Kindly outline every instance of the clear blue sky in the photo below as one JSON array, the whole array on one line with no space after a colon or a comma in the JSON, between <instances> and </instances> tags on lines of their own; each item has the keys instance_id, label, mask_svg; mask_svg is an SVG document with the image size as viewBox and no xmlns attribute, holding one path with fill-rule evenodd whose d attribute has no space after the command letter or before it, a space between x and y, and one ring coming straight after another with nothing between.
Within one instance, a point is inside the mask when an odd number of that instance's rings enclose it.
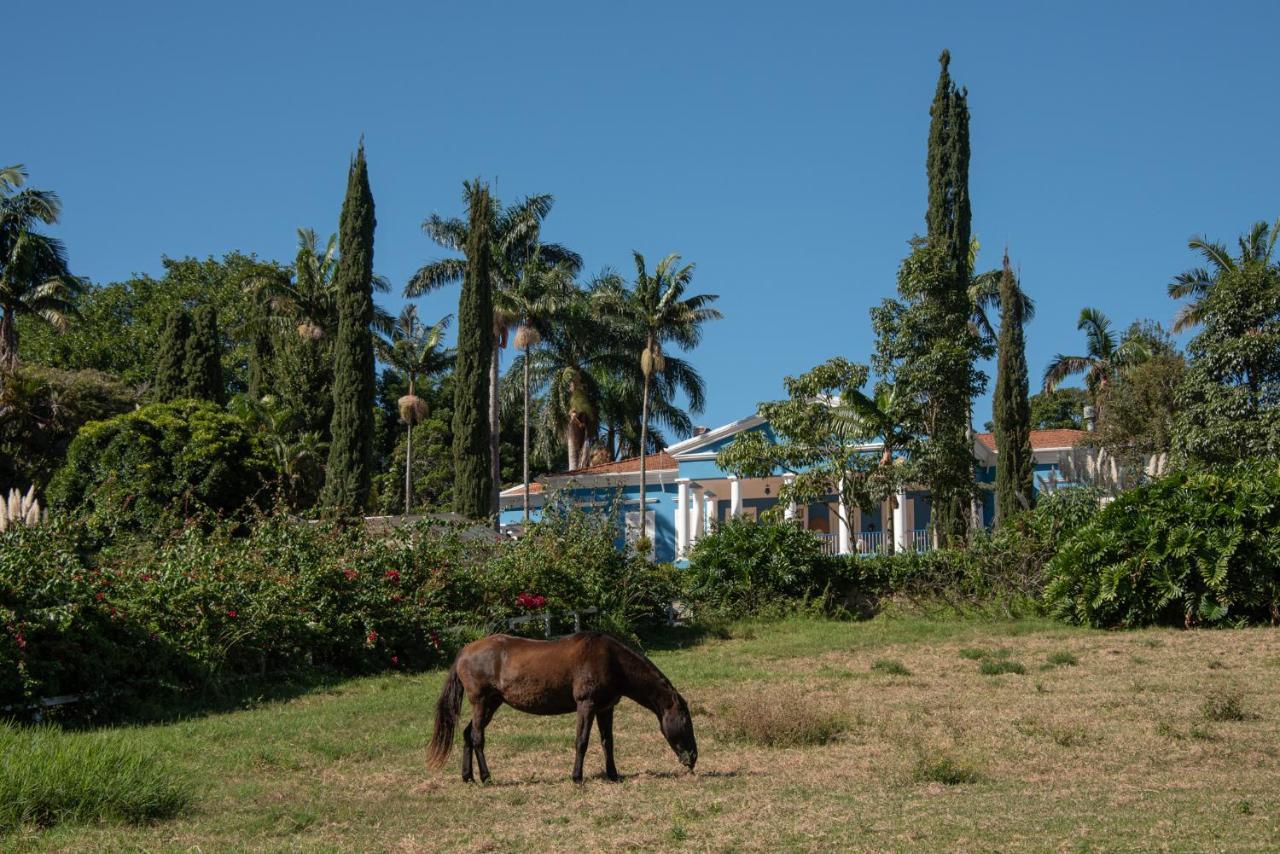
<instances>
[{"instance_id":1,"label":"clear blue sky","mask_svg":"<svg viewBox=\"0 0 1280 854\"><path fill-rule=\"evenodd\" d=\"M633 247L653 259L675 250L697 263L696 288L719 294L726 319L712 326L695 358L709 384L708 425L733 420L781 392L781 379L836 354L865 362L873 346L867 309L892 291L907 239L924 227L926 133L940 49L952 50L952 75L971 92L973 226L984 247L979 266L995 266L1006 243L1040 312L1027 335L1033 379L1054 352L1082 349L1074 321L1082 305L1098 306L1122 326L1139 316L1168 321L1176 308L1163 292L1168 279L1193 261L1184 244L1195 232L1230 240L1255 220L1280 215L1277 171L1271 163L1280 129L1274 93L1280 3L1199 3L642 3L259 3L21 3L5 10L6 102L0 161L27 163L34 184L61 192L73 269L99 283L160 269L160 256L219 255L233 248L287 261L299 226L335 231L349 156L364 133L377 209L376 269L399 287L418 265L441 254L418 230L427 213L459 213L463 178L491 178L503 200L538 191L557 197L545 236L580 250L592 270L609 264L629 274ZM456 288L421 300L428 319L456 309ZM985 399L974 414L979 425L989 416Z\"/></svg>"}]
</instances>

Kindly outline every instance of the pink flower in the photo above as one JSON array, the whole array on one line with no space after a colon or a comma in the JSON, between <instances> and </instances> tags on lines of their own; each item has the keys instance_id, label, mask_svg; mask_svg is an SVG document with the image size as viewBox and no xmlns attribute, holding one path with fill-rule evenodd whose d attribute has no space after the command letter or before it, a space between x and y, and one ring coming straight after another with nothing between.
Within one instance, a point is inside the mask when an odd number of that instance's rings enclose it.
<instances>
[{"instance_id":1,"label":"pink flower","mask_svg":"<svg viewBox=\"0 0 1280 854\"><path fill-rule=\"evenodd\" d=\"M358 575L357 571L350 569L343 570L343 574L348 581L354 580Z\"/></svg>"},{"instance_id":2,"label":"pink flower","mask_svg":"<svg viewBox=\"0 0 1280 854\"><path fill-rule=\"evenodd\" d=\"M233 619L238 617L238 610L232 609L227 611L227 616Z\"/></svg>"},{"instance_id":3,"label":"pink flower","mask_svg":"<svg viewBox=\"0 0 1280 854\"><path fill-rule=\"evenodd\" d=\"M393 655L391 658L391 662L393 666L399 666L399 660L398 656Z\"/></svg>"},{"instance_id":4,"label":"pink flower","mask_svg":"<svg viewBox=\"0 0 1280 854\"><path fill-rule=\"evenodd\" d=\"M15 636L15 641L19 649L25 649L27 644L26 640L24 636L21 632L17 632Z\"/></svg>"},{"instance_id":5,"label":"pink flower","mask_svg":"<svg viewBox=\"0 0 1280 854\"><path fill-rule=\"evenodd\" d=\"M152 575L144 572L139 575L139 580L144 582L148 582L152 580Z\"/></svg>"}]
</instances>

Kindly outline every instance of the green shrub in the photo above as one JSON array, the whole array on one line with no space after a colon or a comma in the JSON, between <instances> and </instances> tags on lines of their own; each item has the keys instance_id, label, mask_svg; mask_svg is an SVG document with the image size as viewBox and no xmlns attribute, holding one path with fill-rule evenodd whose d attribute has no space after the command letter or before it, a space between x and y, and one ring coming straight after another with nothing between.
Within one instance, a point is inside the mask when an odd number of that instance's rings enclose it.
<instances>
[{"instance_id":1,"label":"green shrub","mask_svg":"<svg viewBox=\"0 0 1280 854\"><path fill-rule=\"evenodd\" d=\"M1071 622L1100 627L1131 627L1158 624L1185 626L1280 620L1280 464L1257 461L1229 469L1176 472L1148 485L1124 492L1090 521L1069 535L1049 565L1045 598L1052 614Z\"/></svg>"},{"instance_id":2,"label":"green shrub","mask_svg":"<svg viewBox=\"0 0 1280 854\"><path fill-rule=\"evenodd\" d=\"M1219 686L1208 693L1201 708L1202 713L1206 720L1218 722L1230 721L1235 722L1247 720L1251 717L1245 709L1243 692L1237 688Z\"/></svg>"},{"instance_id":3,"label":"green shrub","mask_svg":"<svg viewBox=\"0 0 1280 854\"><path fill-rule=\"evenodd\" d=\"M138 746L137 739L122 731L86 733L65 733L51 727L19 728L0 721L0 834L26 827L48 827L60 824L80 824L104 821L140 824L171 817L185 808L191 798L188 790L167 767Z\"/></svg>"},{"instance_id":4,"label":"green shrub","mask_svg":"<svg viewBox=\"0 0 1280 854\"><path fill-rule=\"evenodd\" d=\"M1069 651L1065 650L1060 650L1049 654L1046 658L1047 664L1054 667L1063 666L1074 666L1078 664L1079 660L1077 656Z\"/></svg>"},{"instance_id":5,"label":"green shrub","mask_svg":"<svg viewBox=\"0 0 1280 854\"><path fill-rule=\"evenodd\" d=\"M716 526L713 532L699 539L690 556L687 576L690 596L696 601L715 608L733 610L738 613L754 613L774 608L786 601L821 595L832 579L832 560L823 555L818 539L794 523L757 521L739 517L730 519Z\"/></svg>"},{"instance_id":6,"label":"green shrub","mask_svg":"<svg viewBox=\"0 0 1280 854\"><path fill-rule=\"evenodd\" d=\"M261 496L272 471L266 451L241 420L206 401L183 400L154 404L106 420L87 423L70 444L66 461L49 486L50 505L55 514L75 513L94 528L124 524L151 528L178 505L186 517L205 509L218 513L239 512L249 500Z\"/></svg>"}]
</instances>

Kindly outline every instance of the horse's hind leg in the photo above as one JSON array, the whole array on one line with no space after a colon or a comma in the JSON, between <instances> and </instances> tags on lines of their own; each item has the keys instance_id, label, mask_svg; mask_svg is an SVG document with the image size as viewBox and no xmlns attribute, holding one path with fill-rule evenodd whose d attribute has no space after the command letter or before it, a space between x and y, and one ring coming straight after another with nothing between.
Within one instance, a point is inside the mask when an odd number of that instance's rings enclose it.
<instances>
[{"instance_id":1,"label":"horse's hind leg","mask_svg":"<svg viewBox=\"0 0 1280 854\"><path fill-rule=\"evenodd\" d=\"M502 701L498 698L489 697L478 703L472 702L473 718L468 730L479 768L481 782L487 782L490 778L490 774L487 764L484 751L485 743L485 730Z\"/></svg>"},{"instance_id":2,"label":"horse's hind leg","mask_svg":"<svg viewBox=\"0 0 1280 854\"><path fill-rule=\"evenodd\" d=\"M473 722L468 722L463 732L463 744L461 774L464 783L468 783L473 782L472 760L473 752L472 742Z\"/></svg>"},{"instance_id":3,"label":"horse's hind leg","mask_svg":"<svg viewBox=\"0 0 1280 854\"><path fill-rule=\"evenodd\" d=\"M594 704L589 702L579 702L577 709L577 721L576 754L572 777L573 782L581 784L583 777L583 765L586 752L589 742L590 732L595 714Z\"/></svg>"},{"instance_id":4,"label":"horse's hind leg","mask_svg":"<svg viewBox=\"0 0 1280 854\"><path fill-rule=\"evenodd\" d=\"M621 779L615 766L614 757L613 727L614 707L610 707L600 710L597 714L597 722L602 746L605 754L607 779L615 782Z\"/></svg>"}]
</instances>

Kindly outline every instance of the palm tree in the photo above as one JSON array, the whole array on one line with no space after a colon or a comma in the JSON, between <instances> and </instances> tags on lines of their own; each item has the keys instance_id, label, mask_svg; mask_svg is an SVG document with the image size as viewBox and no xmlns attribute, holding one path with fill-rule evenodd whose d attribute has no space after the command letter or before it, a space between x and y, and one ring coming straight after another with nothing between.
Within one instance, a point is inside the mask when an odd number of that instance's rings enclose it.
<instances>
[{"instance_id":1,"label":"palm tree","mask_svg":"<svg viewBox=\"0 0 1280 854\"><path fill-rule=\"evenodd\" d=\"M1098 309L1085 307L1081 312L1077 326L1086 336L1086 355L1080 356L1056 355L1044 372L1043 392L1052 392L1067 377L1082 374L1100 421L1102 416L1102 398L1108 385L1122 369L1146 360L1150 354L1145 344L1138 338L1120 339L1112 329L1110 320Z\"/></svg>"},{"instance_id":2,"label":"palm tree","mask_svg":"<svg viewBox=\"0 0 1280 854\"><path fill-rule=\"evenodd\" d=\"M518 290L530 259L535 257L552 266L562 265L574 275L580 270L582 261L580 256L563 246L540 241L541 228L555 201L549 193L527 196L515 205L504 207L495 199L491 226L491 289L494 308L494 346L490 369L490 424L493 501L495 512L501 478L499 443L501 429L499 387L501 350L506 347L510 330L522 322L519 301L510 295ZM466 267L466 259L454 257L432 261L422 267L411 277L404 290L405 298L415 298L450 284L461 283ZM424 234L442 247L460 253L465 253L469 228L466 220L458 217L446 218L433 213L421 224ZM471 198L472 182L464 182L464 199Z\"/></svg>"},{"instance_id":3,"label":"palm tree","mask_svg":"<svg viewBox=\"0 0 1280 854\"><path fill-rule=\"evenodd\" d=\"M317 233L311 228L298 228L297 233L297 251L291 275L278 270L275 274L254 273L245 279L244 287L261 294L267 299L275 321L282 326L295 326L298 337L306 341L319 341L332 338L336 335L338 319L336 283L334 277L337 265L337 235L331 233L322 249ZM372 331L389 335L396 321L387 311L375 306ZM373 276L374 292L385 293L390 291L390 284L383 276Z\"/></svg>"},{"instance_id":4,"label":"palm tree","mask_svg":"<svg viewBox=\"0 0 1280 854\"><path fill-rule=\"evenodd\" d=\"M1168 295L1175 299L1192 298L1189 302L1181 306L1173 322L1173 332L1178 333L1203 323L1207 297L1223 273L1236 270L1248 264L1260 263L1280 269L1271 262L1277 238L1280 234L1280 221L1274 226L1270 226L1264 221L1257 221L1245 235L1238 237L1239 256L1233 258L1225 246L1201 236L1194 237L1188 243L1189 248L1200 253L1209 266L1192 268L1176 276L1168 286Z\"/></svg>"},{"instance_id":5,"label":"palm tree","mask_svg":"<svg viewBox=\"0 0 1280 854\"><path fill-rule=\"evenodd\" d=\"M664 373L667 367L663 345L669 342L687 350L696 346L701 339L703 323L723 317L719 310L709 307L719 296L710 294L683 296L692 281L694 264L681 265L680 255L673 253L659 261L652 274L648 273L645 257L635 250L636 279L631 290L616 291L611 301L613 309L640 346L639 361L642 378L639 450L640 462L641 532L646 530L646 463L650 393L656 376Z\"/></svg>"},{"instance_id":6,"label":"palm tree","mask_svg":"<svg viewBox=\"0 0 1280 854\"><path fill-rule=\"evenodd\" d=\"M523 509L525 522L529 521L531 484L530 465L530 353L543 339L559 312L581 296L573 279L575 266L570 263L549 264L543 260L540 245L527 260L521 273L512 283L512 287L501 295L503 319L515 318L517 326L513 343L523 356L521 369L522 453Z\"/></svg>"},{"instance_id":7,"label":"palm tree","mask_svg":"<svg viewBox=\"0 0 1280 854\"><path fill-rule=\"evenodd\" d=\"M382 361L404 374L408 381L408 394L398 400L401 417L407 426L405 474L405 515L411 513L412 485L411 473L412 459L412 433L414 426L422 421L427 414L427 404L415 394L415 384L419 377L428 377L446 370L452 362L453 354L440 348L443 333L451 318L447 316L429 328L418 320L416 306L409 304L402 309L388 338L376 337L375 344L378 356Z\"/></svg>"},{"instance_id":8,"label":"palm tree","mask_svg":"<svg viewBox=\"0 0 1280 854\"><path fill-rule=\"evenodd\" d=\"M85 282L69 273L63 242L35 231L38 226L55 224L60 217L61 203L55 192L34 189L19 189L28 175L21 165L0 168L0 376L13 374L19 364L17 318L23 315L37 317L62 332L75 312L74 300L84 289Z\"/></svg>"},{"instance_id":9,"label":"palm tree","mask_svg":"<svg viewBox=\"0 0 1280 854\"><path fill-rule=\"evenodd\" d=\"M602 295L621 286L615 273L607 271L580 290L568 297L556 310L553 321L543 328L540 343L517 356L511 367L511 372L528 373L530 392L541 395L537 426L538 450L550 458L555 456L555 445L563 443L567 453L567 470L588 466L601 420L604 398L603 384L608 378L623 374L633 361L621 346L616 321L601 310Z\"/></svg>"},{"instance_id":10,"label":"palm tree","mask_svg":"<svg viewBox=\"0 0 1280 854\"><path fill-rule=\"evenodd\" d=\"M897 472L894 453L907 447L913 438L912 431L898 418L899 402L896 386L882 382L871 396L858 391L848 393L831 407L832 430L842 442L852 444L879 437L883 443L879 465L873 476L873 497L890 500L890 512L884 522L884 532L887 552L893 555L895 548L894 510L897 506Z\"/></svg>"}]
</instances>

